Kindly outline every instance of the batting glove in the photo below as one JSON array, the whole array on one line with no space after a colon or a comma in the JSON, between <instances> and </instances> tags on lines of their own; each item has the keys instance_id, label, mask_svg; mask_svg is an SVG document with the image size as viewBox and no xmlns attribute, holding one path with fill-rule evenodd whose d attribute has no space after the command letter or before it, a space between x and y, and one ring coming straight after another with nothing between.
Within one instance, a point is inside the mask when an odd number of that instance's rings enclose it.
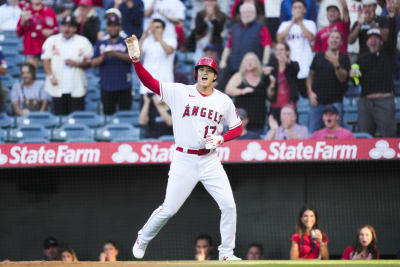
<instances>
[{"instance_id":1,"label":"batting glove","mask_svg":"<svg viewBox=\"0 0 400 267\"><path fill-rule=\"evenodd\" d=\"M132 60L136 62L137 61L140 59L140 52L139 43L137 37L134 35L132 35L132 36L125 39L126 47L127 45L129 55Z\"/></svg>"},{"instance_id":2,"label":"batting glove","mask_svg":"<svg viewBox=\"0 0 400 267\"><path fill-rule=\"evenodd\" d=\"M205 148L208 149L215 149L219 146L223 144L224 140L224 139L221 135L207 134L205 141Z\"/></svg>"}]
</instances>

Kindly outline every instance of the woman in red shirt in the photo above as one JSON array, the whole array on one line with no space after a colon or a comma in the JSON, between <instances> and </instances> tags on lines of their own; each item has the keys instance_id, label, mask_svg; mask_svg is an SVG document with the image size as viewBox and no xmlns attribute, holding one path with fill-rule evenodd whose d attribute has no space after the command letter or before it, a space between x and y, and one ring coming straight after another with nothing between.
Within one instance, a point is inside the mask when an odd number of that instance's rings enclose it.
<instances>
[{"instance_id":1,"label":"woman in red shirt","mask_svg":"<svg viewBox=\"0 0 400 267\"><path fill-rule=\"evenodd\" d=\"M305 259L329 259L329 254L327 246L328 240L327 235L320 230L319 220L317 211L314 209L309 207L305 207L300 211L296 228L296 233L292 235L291 240L290 259L294 260Z\"/></svg>"},{"instance_id":2,"label":"woman in red shirt","mask_svg":"<svg viewBox=\"0 0 400 267\"><path fill-rule=\"evenodd\" d=\"M373 227L369 225L364 225L358 229L357 233L356 242L355 246L348 246L343 253L342 259L347 260L360 260L379 259L380 256L377 247L376 233Z\"/></svg>"}]
</instances>

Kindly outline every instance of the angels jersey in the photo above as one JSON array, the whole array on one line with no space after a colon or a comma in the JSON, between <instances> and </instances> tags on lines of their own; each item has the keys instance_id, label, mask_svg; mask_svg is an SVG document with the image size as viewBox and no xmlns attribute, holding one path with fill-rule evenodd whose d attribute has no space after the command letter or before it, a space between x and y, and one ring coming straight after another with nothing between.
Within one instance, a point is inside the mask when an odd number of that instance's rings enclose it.
<instances>
[{"instance_id":1,"label":"angels jersey","mask_svg":"<svg viewBox=\"0 0 400 267\"><path fill-rule=\"evenodd\" d=\"M229 96L215 89L210 95L204 96L197 90L196 85L186 85L178 83L162 83L160 87L161 96L161 100L165 102L170 108L173 122L173 129L176 145L191 149L204 149L205 145L204 140L207 133L216 134L221 134L223 129L223 122L227 124L230 130L235 128L241 125L241 121L236 112L235 106Z\"/></svg>"}]
</instances>

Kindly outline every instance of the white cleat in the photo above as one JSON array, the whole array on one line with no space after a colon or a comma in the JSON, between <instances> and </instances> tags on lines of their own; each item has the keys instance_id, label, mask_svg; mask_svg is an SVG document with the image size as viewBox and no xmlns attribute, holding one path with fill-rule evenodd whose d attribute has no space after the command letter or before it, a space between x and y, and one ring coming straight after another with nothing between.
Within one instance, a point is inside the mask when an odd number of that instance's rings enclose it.
<instances>
[{"instance_id":1,"label":"white cleat","mask_svg":"<svg viewBox=\"0 0 400 267\"><path fill-rule=\"evenodd\" d=\"M219 260L222 261L235 261L242 260L241 258L234 256L236 255L230 254L232 255L228 255L222 256L224 255L219 256Z\"/></svg>"},{"instance_id":2,"label":"white cleat","mask_svg":"<svg viewBox=\"0 0 400 267\"><path fill-rule=\"evenodd\" d=\"M137 259L141 259L143 258L148 244L143 242L138 238L137 239L134 245L132 250L133 256Z\"/></svg>"}]
</instances>

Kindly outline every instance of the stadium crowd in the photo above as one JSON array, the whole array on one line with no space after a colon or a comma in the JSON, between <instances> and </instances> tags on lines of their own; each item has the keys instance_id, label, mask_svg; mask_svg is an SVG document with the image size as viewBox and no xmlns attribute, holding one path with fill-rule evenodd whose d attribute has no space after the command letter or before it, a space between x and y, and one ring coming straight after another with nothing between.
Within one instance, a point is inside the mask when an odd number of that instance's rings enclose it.
<instances>
[{"instance_id":1,"label":"stadium crowd","mask_svg":"<svg viewBox=\"0 0 400 267\"><path fill-rule=\"evenodd\" d=\"M400 27L400 0L219 0L194 1L190 0L72 0L67 1L45 0L2 0L0 8L0 81L3 85L0 92L0 142L38 142L61 141L53 136L54 129L63 128L73 120L76 124L87 124L79 118L91 118L100 122L94 125L82 125L94 130L123 122L128 125L127 136L119 136L119 140L157 139L173 140L170 109L139 82L123 39L133 34L139 37L143 66L157 78L165 82L193 83L194 64L203 56L213 57L219 63L218 78L214 86L233 98L245 128L240 139L302 139L306 138L331 139L365 137L399 137L400 109L400 44L398 40ZM22 131L27 126L50 128L49 133L29 140L13 137L10 129L17 127ZM104 140L94 132L90 140ZM57 121L50 125L40 123L51 119Z\"/></svg>"},{"instance_id":2,"label":"stadium crowd","mask_svg":"<svg viewBox=\"0 0 400 267\"><path fill-rule=\"evenodd\" d=\"M302 260L324 260L331 259L328 248L329 240L327 235L323 230L318 213L315 209L309 206L305 206L300 210L297 220L295 233L290 237L291 246L288 252L289 258L292 260L304 259ZM381 258L378 248L377 236L374 228L370 225L361 225L355 233L355 239L349 236L348 240L354 241L354 244L345 247L341 256L341 260L368 260ZM43 260L48 261L61 261L73 262L78 261L78 256L74 249L64 243L61 245L55 237L51 236L44 240L43 247ZM214 253L215 251L213 240L211 236L207 234L199 234L194 241L194 253L193 260L202 261L215 259ZM98 260L112 262L118 261L118 247L115 241L108 240L103 245L103 249L99 254ZM245 260L265 260L263 244L255 242L247 245L246 255L243 255Z\"/></svg>"}]
</instances>

